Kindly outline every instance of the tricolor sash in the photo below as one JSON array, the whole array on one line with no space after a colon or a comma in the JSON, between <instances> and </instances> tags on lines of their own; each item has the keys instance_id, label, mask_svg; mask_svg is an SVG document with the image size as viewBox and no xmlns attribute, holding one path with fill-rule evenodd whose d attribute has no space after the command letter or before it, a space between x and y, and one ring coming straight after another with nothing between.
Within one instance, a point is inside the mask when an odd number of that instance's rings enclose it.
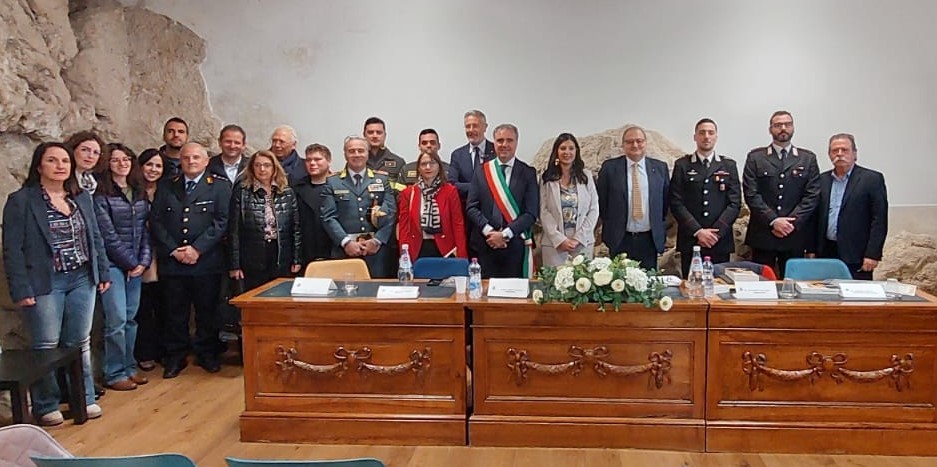
<instances>
[{"instance_id":1,"label":"tricolor sash","mask_svg":"<svg viewBox=\"0 0 937 467\"><path fill-rule=\"evenodd\" d=\"M484 163L482 167L485 177L486 182L496 205L500 211L506 223L512 223L519 215L519 207L510 190L507 182L502 171L500 169L496 159ZM534 277L533 264L533 244L532 237L529 231L523 232L515 232L514 235L519 235L524 242L525 248L523 271L524 277L529 278Z\"/></svg>"}]
</instances>

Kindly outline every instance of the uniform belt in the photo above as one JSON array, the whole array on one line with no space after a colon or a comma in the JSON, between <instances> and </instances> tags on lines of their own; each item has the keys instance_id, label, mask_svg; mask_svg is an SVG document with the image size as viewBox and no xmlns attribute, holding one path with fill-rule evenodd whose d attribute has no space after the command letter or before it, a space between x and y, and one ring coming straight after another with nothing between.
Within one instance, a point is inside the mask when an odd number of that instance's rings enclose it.
<instances>
[{"instance_id":1,"label":"uniform belt","mask_svg":"<svg viewBox=\"0 0 937 467\"><path fill-rule=\"evenodd\" d=\"M635 237L646 235L650 235L652 233L651 231L647 231L637 232L626 231L626 234Z\"/></svg>"}]
</instances>

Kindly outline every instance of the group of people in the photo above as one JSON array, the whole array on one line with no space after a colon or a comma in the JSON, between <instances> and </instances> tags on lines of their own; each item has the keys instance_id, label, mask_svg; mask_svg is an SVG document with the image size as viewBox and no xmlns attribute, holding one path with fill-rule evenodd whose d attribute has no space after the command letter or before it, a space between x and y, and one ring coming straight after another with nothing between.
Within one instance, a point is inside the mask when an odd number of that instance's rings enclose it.
<instances>
[{"instance_id":1,"label":"group of people","mask_svg":"<svg viewBox=\"0 0 937 467\"><path fill-rule=\"evenodd\" d=\"M773 113L768 124L772 143L749 152L740 178L735 160L715 152L719 129L713 119L701 119L694 128L695 151L675 161L672 175L666 163L646 156L647 134L639 127L627 127L622 136L623 156L604 161L596 177L586 169L576 137L566 132L556 138L543 174L516 158L519 129L510 123L496 126L489 141L485 114L475 109L463 115L467 143L453 151L447 164L439 157L440 138L433 128L419 132L417 160L408 164L385 146L386 124L376 116L366 120L361 135L348 136L343 143L344 166L333 173L331 151L323 144L310 144L299 156L296 133L289 125L275 128L268 149L245 155L246 133L239 125L225 125L217 139L222 152L211 158L204 146L190 141L187 122L173 117L163 125L163 147L144 150L139 156L121 143L106 144L93 132L79 132L64 143L42 143L35 150L24 186L9 196L3 216L3 251L10 291L32 331L32 348L81 347L89 417L101 416L101 408L95 403L89 351L92 316L98 299L104 316L104 383L114 390L131 390L148 381L143 373L162 361L164 378L175 378L186 366L190 348L203 370L217 373L224 344L220 341L219 301L233 291L253 288L277 277L295 275L311 260L362 257L373 278L393 277L403 244L413 258L446 256L478 258L484 277L531 277L535 263L533 225L542 225L540 265L560 265L579 253L592 257L597 224L611 255L624 253L653 269L664 246L668 211L679 225L677 243L686 276L693 245L717 263L728 261L735 248L732 230L744 197L751 211L746 242L753 248L752 259L783 273L786 259L811 255L842 258L858 278L869 278L880 259L887 228L887 196L882 174L856 165L857 151L854 136L843 133L830 137L828 152L834 169L820 174L814 152L792 145L793 118L786 110ZM32 387L33 413L42 425L62 423L57 382L51 375ZM196 333L190 339L189 314L194 308Z\"/></svg>"}]
</instances>

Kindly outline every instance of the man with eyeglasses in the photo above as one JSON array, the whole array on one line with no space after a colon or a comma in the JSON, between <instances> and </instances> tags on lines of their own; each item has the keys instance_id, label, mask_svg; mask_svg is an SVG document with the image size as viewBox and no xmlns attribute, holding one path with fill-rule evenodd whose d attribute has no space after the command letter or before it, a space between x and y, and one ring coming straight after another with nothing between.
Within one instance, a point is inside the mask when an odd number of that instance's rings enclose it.
<instances>
[{"instance_id":1,"label":"man with eyeglasses","mask_svg":"<svg viewBox=\"0 0 937 467\"><path fill-rule=\"evenodd\" d=\"M418 148L419 152L417 158L423 153L437 155L441 146L437 132L433 128L428 128L423 130L419 133L418 140ZM400 182L408 186L417 183L420 177L417 161L413 161L404 165L399 177ZM448 173L449 167L448 163L443 162L441 170L444 173Z\"/></svg>"},{"instance_id":2,"label":"man with eyeglasses","mask_svg":"<svg viewBox=\"0 0 937 467\"><path fill-rule=\"evenodd\" d=\"M350 136L345 139L343 148L347 166L339 173L329 177L322 193L321 213L323 225L334 245L333 258L364 258L372 278L394 278L392 265L397 261L389 244L396 228L396 196L387 175L376 172L368 167L369 141L360 136Z\"/></svg>"},{"instance_id":3,"label":"man with eyeglasses","mask_svg":"<svg viewBox=\"0 0 937 467\"><path fill-rule=\"evenodd\" d=\"M666 237L665 217L668 209L669 173L666 162L646 157L647 135L641 127L631 125L623 132L622 145L624 155L605 161L600 168L596 185L599 201L599 216L603 224L602 238L613 257L625 252L628 257L639 261L642 268L657 268L659 254L663 253Z\"/></svg>"},{"instance_id":4,"label":"man with eyeglasses","mask_svg":"<svg viewBox=\"0 0 937 467\"><path fill-rule=\"evenodd\" d=\"M770 145L753 149L747 156L743 172L743 187L744 197L751 213L745 242L752 248L752 261L771 267L779 277L783 277L787 259L804 257L808 237L809 223L819 200L820 188L819 171L815 153L807 149L795 147L791 142L794 132L793 116L788 111L780 110L773 113L769 121L769 131L773 140Z\"/></svg>"}]
</instances>

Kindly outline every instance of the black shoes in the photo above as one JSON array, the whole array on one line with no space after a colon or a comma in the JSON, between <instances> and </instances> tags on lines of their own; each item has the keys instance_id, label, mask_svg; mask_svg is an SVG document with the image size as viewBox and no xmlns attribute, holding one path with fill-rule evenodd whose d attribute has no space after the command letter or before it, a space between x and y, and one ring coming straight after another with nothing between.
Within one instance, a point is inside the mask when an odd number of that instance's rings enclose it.
<instances>
[{"instance_id":1,"label":"black shoes","mask_svg":"<svg viewBox=\"0 0 937 467\"><path fill-rule=\"evenodd\" d=\"M221 367L220 360L216 357L199 357L197 360L197 365L203 368L206 372L211 373L216 373L220 371Z\"/></svg>"},{"instance_id":2,"label":"black shoes","mask_svg":"<svg viewBox=\"0 0 937 467\"><path fill-rule=\"evenodd\" d=\"M187 365L187 361L184 359L180 360L166 361L164 365L164 369L163 376L164 379L169 379L177 377L180 373Z\"/></svg>"}]
</instances>

